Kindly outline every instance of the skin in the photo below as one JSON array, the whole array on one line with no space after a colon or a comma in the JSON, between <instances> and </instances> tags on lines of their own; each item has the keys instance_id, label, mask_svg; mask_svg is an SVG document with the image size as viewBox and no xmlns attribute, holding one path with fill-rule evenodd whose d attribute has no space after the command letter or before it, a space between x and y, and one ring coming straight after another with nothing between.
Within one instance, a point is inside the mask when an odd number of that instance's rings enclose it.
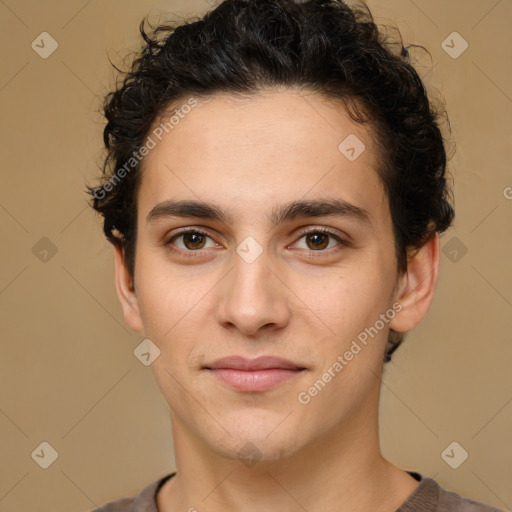
<instances>
[{"instance_id":1,"label":"skin","mask_svg":"<svg viewBox=\"0 0 512 512\"><path fill-rule=\"evenodd\" d=\"M158 508L164 512L195 509L210 512L278 510L285 511L395 511L417 487L418 482L381 456L378 435L378 405L384 350L390 327L403 332L416 326L427 312L434 295L439 263L439 238L435 236L409 256L408 273L398 276L388 199L376 171L380 157L369 127L352 122L342 103L291 90L279 90L241 99L219 94L203 100L146 156L137 200L138 231L134 280L127 270L122 249L115 248L116 286L127 324L154 342L162 352L150 367L170 408L177 472L157 493ZM228 355L256 356L275 355L292 360L307 370L268 392L250 393L233 390L214 378L202 365ZM268 219L273 208L296 200L341 199L368 211L368 224L348 216L298 217L273 226ZM306 406L297 400L298 393L308 390L364 330L374 324L396 302L402 309ZM169 200L196 200L215 205L231 216L226 222L201 218L164 216L147 221L148 213L159 203ZM337 147L350 134L355 134L367 147L355 161L349 161ZM247 263L235 250L250 235L263 249L257 260ZM326 227L348 243L342 246L334 237L320 235L320 250L299 230ZM237 452L249 442L261 457L252 467L241 461ZM210 234L202 238L173 237L180 227L202 228Z\"/></svg>"}]
</instances>

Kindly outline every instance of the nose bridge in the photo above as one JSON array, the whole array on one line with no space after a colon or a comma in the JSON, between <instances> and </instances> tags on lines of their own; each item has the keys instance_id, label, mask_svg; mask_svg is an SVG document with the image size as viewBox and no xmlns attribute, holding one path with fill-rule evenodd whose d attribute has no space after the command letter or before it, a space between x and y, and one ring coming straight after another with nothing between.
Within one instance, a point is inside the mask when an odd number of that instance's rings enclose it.
<instances>
[{"instance_id":1,"label":"nose bridge","mask_svg":"<svg viewBox=\"0 0 512 512\"><path fill-rule=\"evenodd\" d=\"M234 268L226 277L221 295L218 300L217 313L218 321L225 326L229 325L234 326L246 334L256 334L263 326L283 327L289 319L289 313L287 302L286 289L271 269L272 263L270 255L253 239L245 239L237 248L233 261Z\"/></svg>"}]
</instances>

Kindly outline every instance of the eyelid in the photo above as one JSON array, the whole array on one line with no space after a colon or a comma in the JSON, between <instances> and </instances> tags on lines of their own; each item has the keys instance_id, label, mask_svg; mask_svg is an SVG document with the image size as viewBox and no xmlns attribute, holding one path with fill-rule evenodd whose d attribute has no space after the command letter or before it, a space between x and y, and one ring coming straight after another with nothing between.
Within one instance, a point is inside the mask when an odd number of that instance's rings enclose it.
<instances>
[{"instance_id":1,"label":"eyelid","mask_svg":"<svg viewBox=\"0 0 512 512\"><path fill-rule=\"evenodd\" d=\"M197 227L191 226L186 227L178 229L178 231L172 233L172 235L166 235L163 240L163 245L169 245L176 238L185 234L192 233L196 234L200 234L204 236L208 236L210 238L215 241L212 233L204 228ZM199 252L197 251L188 251L191 252ZM219 242L214 242L217 243Z\"/></svg>"},{"instance_id":2,"label":"eyelid","mask_svg":"<svg viewBox=\"0 0 512 512\"><path fill-rule=\"evenodd\" d=\"M337 229L319 225L318 226L312 225L314 226L310 226L306 226L298 231L298 236L302 236L306 234L320 232L325 233L338 238L342 240L345 238L349 238L350 237ZM346 242L348 243L348 239Z\"/></svg>"}]
</instances>

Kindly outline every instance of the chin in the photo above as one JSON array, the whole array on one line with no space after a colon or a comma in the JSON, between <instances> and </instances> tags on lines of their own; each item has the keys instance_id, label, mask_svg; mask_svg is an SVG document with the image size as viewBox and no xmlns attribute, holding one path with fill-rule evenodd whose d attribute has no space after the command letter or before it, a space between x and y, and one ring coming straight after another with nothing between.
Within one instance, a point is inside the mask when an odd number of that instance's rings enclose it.
<instances>
[{"instance_id":1,"label":"chin","mask_svg":"<svg viewBox=\"0 0 512 512\"><path fill-rule=\"evenodd\" d=\"M217 454L227 459L234 460L238 459L248 467L252 467L258 462L266 461L270 462L282 460L293 455L299 448L300 441L296 433L279 424L283 421L283 417L272 414L270 420L267 413L266 421L261 417L257 418L241 415L236 424L223 423L229 434L222 429L221 438L205 440ZM211 431L205 434L210 437Z\"/></svg>"},{"instance_id":2,"label":"chin","mask_svg":"<svg viewBox=\"0 0 512 512\"><path fill-rule=\"evenodd\" d=\"M267 440L262 441L260 437L244 437L246 438L231 439L228 444L214 446L214 451L219 455L230 460L238 460L248 468L251 468L259 463L267 462L271 463L283 460L293 455L298 447L289 446L285 445L280 442L271 442Z\"/></svg>"}]
</instances>

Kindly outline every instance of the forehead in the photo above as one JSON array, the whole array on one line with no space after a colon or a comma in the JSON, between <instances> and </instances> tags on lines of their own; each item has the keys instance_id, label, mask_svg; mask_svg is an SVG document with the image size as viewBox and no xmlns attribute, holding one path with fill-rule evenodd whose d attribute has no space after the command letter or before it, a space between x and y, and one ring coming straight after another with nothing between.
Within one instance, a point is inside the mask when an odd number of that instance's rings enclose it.
<instances>
[{"instance_id":1,"label":"forehead","mask_svg":"<svg viewBox=\"0 0 512 512\"><path fill-rule=\"evenodd\" d=\"M386 208L386 198L376 170L379 163L379 156L371 129L351 120L342 102L293 91L263 93L243 98L226 94L217 94L207 99L197 98L197 107L182 109L182 115L174 117L174 124L160 135L161 141L154 134L160 123L170 119L165 116L155 122L150 134L157 144L145 158L142 168L142 179L139 195L140 214L146 212L159 202L179 198L196 199L244 209L269 208L298 198L313 199L317 196L340 198L380 215L378 209Z\"/></svg>"}]
</instances>

